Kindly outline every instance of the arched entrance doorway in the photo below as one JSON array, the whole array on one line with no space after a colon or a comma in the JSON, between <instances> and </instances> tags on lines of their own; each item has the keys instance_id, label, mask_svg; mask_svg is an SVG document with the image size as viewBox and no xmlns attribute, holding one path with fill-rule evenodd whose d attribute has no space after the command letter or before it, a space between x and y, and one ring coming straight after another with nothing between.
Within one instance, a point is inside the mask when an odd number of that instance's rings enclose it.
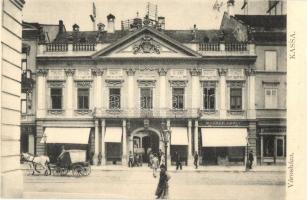
<instances>
[{"instance_id":1,"label":"arched entrance doorway","mask_svg":"<svg viewBox=\"0 0 307 200\"><path fill-rule=\"evenodd\" d=\"M134 154L138 154L142 159L142 161L147 163L149 160L149 154L150 152L157 153L159 152L160 144L160 136L158 131L154 129L149 128L149 129L144 130L144 128L140 128L132 132L131 137L132 135L132 149Z\"/></svg>"}]
</instances>

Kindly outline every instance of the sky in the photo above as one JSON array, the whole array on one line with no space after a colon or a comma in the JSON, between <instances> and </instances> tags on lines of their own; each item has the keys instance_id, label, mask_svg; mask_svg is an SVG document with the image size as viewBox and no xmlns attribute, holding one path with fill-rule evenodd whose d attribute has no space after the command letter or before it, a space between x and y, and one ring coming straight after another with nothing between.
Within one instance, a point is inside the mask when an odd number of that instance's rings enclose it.
<instances>
[{"instance_id":1,"label":"sky","mask_svg":"<svg viewBox=\"0 0 307 200\"><path fill-rule=\"evenodd\" d=\"M106 16L110 13L116 16L115 23L116 29L120 29L120 24L122 20L135 18L138 11L140 17L144 17L146 10L146 5L148 1L158 5L158 16L164 16L166 23L166 29L191 29L195 23L199 29L218 29L220 25L223 14L226 9L226 4L227 0L218 0L219 3L223 2L220 12L213 10L213 6L216 0L135 0L27 0L23 12L24 21L31 22L37 22L43 24L58 24L58 20L63 20L66 28L66 30L71 30L74 23L78 24L81 31L93 30L93 26L89 16L92 12L92 3L95 2L96 8L96 21L97 23L101 22L107 24ZM239 14L244 12L240 10L243 0L236 0L235 7L235 13Z\"/></svg>"}]
</instances>

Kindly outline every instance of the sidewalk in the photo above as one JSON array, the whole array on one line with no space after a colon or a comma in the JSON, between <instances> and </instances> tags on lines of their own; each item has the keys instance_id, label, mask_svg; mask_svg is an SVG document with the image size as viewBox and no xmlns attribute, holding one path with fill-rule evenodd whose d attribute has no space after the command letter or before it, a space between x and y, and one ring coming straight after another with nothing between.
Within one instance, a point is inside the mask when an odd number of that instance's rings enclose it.
<instances>
[{"instance_id":1,"label":"sidewalk","mask_svg":"<svg viewBox=\"0 0 307 200\"><path fill-rule=\"evenodd\" d=\"M183 170L180 171L183 172L189 172L193 171L200 172L245 172L245 167L243 166L199 166L198 169L193 168L195 167L189 166L183 166ZM146 166L129 168L130 167L119 165L107 165L103 166L92 166L92 170L113 171L150 171L153 170ZM253 166L255 167L247 172L285 172L286 170L286 166L282 165L283 166L277 165L279 166L274 165L276 166ZM173 172L177 171L176 170L176 166L168 166L168 171Z\"/></svg>"}]
</instances>

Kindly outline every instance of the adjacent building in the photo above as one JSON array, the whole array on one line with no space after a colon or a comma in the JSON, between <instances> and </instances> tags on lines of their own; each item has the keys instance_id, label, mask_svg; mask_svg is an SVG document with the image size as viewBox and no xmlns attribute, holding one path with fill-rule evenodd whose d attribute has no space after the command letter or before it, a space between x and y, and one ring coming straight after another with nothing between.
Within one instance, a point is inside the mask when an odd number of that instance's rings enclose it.
<instances>
[{"instance_id":1,"label":"adjacent building","mask_svg":"<svg viewBox=\"0 0 307 200\"><path fill-rule=\"evenodd\" d=\"M22 35L22 11L24 3L24 0L5 0L1 2L2 6L1 11L1 49L0 86L1 90L0 109L0 127L1 136L0 140L1 144L0 158L1 168L1 197L7 198L11 198L13 197L18 198L22 197L23 187L23 177L20 168L20 154L19 150L20 146L20 113L21 79Z\"/></svg>"}]
</instances>

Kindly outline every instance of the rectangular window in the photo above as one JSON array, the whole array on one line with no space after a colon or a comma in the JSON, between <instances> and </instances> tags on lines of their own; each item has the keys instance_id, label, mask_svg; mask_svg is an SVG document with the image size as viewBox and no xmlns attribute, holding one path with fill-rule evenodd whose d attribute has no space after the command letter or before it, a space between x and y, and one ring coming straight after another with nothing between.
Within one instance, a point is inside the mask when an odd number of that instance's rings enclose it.
<instances>
[{"instance_id":1,"label":"rectangular window","mask_svg":"<svg viewBox=\"0 0 307 200\"><path fill-rule=\"evenodd\" d=\"M141 100L140 98L141 104L141 109L152 109L153 105L151 104L153 104L152 100L153 102L152 96L153 96L152 92L152 88L141 88L140 92L141 94Z\"/></svg>"},{"instance_id":2,"label":"rectangular window","mask_svg":"<svg viewBox=\"0 0 307 200\"><path fill-rule=\"evenodd\" d=\"M173 88L172 93L173 91L172 103L173 101L172 105L173 109L183 109L184 107L184 88Z\"/></svg>"},{"instance_id":3,"label":"rectangular window","mask_svg":"<svg viewBox=\"0 0 307 200\"><path fill-rule=\"evenodd\" d=\"M51 88L51 108L54 109L62 109L62 88Z\"/></svg>"},{"instance_id":4,"label":"rectangular window","mask_svg":"<svg viewBox=\"0 0 307 200\"><path fill-rule=\"evenodd\" d=\"M215 110L215 88L213 88L207 87L203 89L203 109L206 110Z\"/></svg>"},{"instance_id":5,"label":"rectangular window","mask_svg":"<svg viewBox=\"0 0 307 200\"><path fill-rule=\"evenodd\" d=\"M277 108L277 89L275 88L271 89L273 88L267 88L269 89L265 89L265 108L272 109Z\"/></svg>"},{"instance_id":6,"label":"rectangular window","mask_svg":"<svg viewBox=\"0 0 307 200\"><path fill-rule=\"evenodd\" d=\"M120 109L121 105L120 107L120 89L118 88L111 88L109 91L109 109Z\"/></svg>"},{"instance_id":7,"label":"rectangular window","mask_svg":"<svg viewBox=\"0 0 307 200\"><path fill-rule=\"evenodd\" d=\"M265 51L265 70L268 71L276 71L277 69L277 52L275 51Z\"/></svg>"},{"instance_id":8,"label":"rectangular window","mask_svg":"<svg viewBox=\"0 0 307 200\"><path fill-rule=\"evenodd\" d=\"M78 88L78 109L89 109L89 88Z\"/></svg>"},{"instance_id":9,"label":"rectangular window","mask_svg":"<svg viewBox=\"0 0 307 200\"><path fill-rule=\"evenodd\" d=\"M233 110L242 110L242 88L230 88L230 109Z\"/></svg>"}]
</instances>

